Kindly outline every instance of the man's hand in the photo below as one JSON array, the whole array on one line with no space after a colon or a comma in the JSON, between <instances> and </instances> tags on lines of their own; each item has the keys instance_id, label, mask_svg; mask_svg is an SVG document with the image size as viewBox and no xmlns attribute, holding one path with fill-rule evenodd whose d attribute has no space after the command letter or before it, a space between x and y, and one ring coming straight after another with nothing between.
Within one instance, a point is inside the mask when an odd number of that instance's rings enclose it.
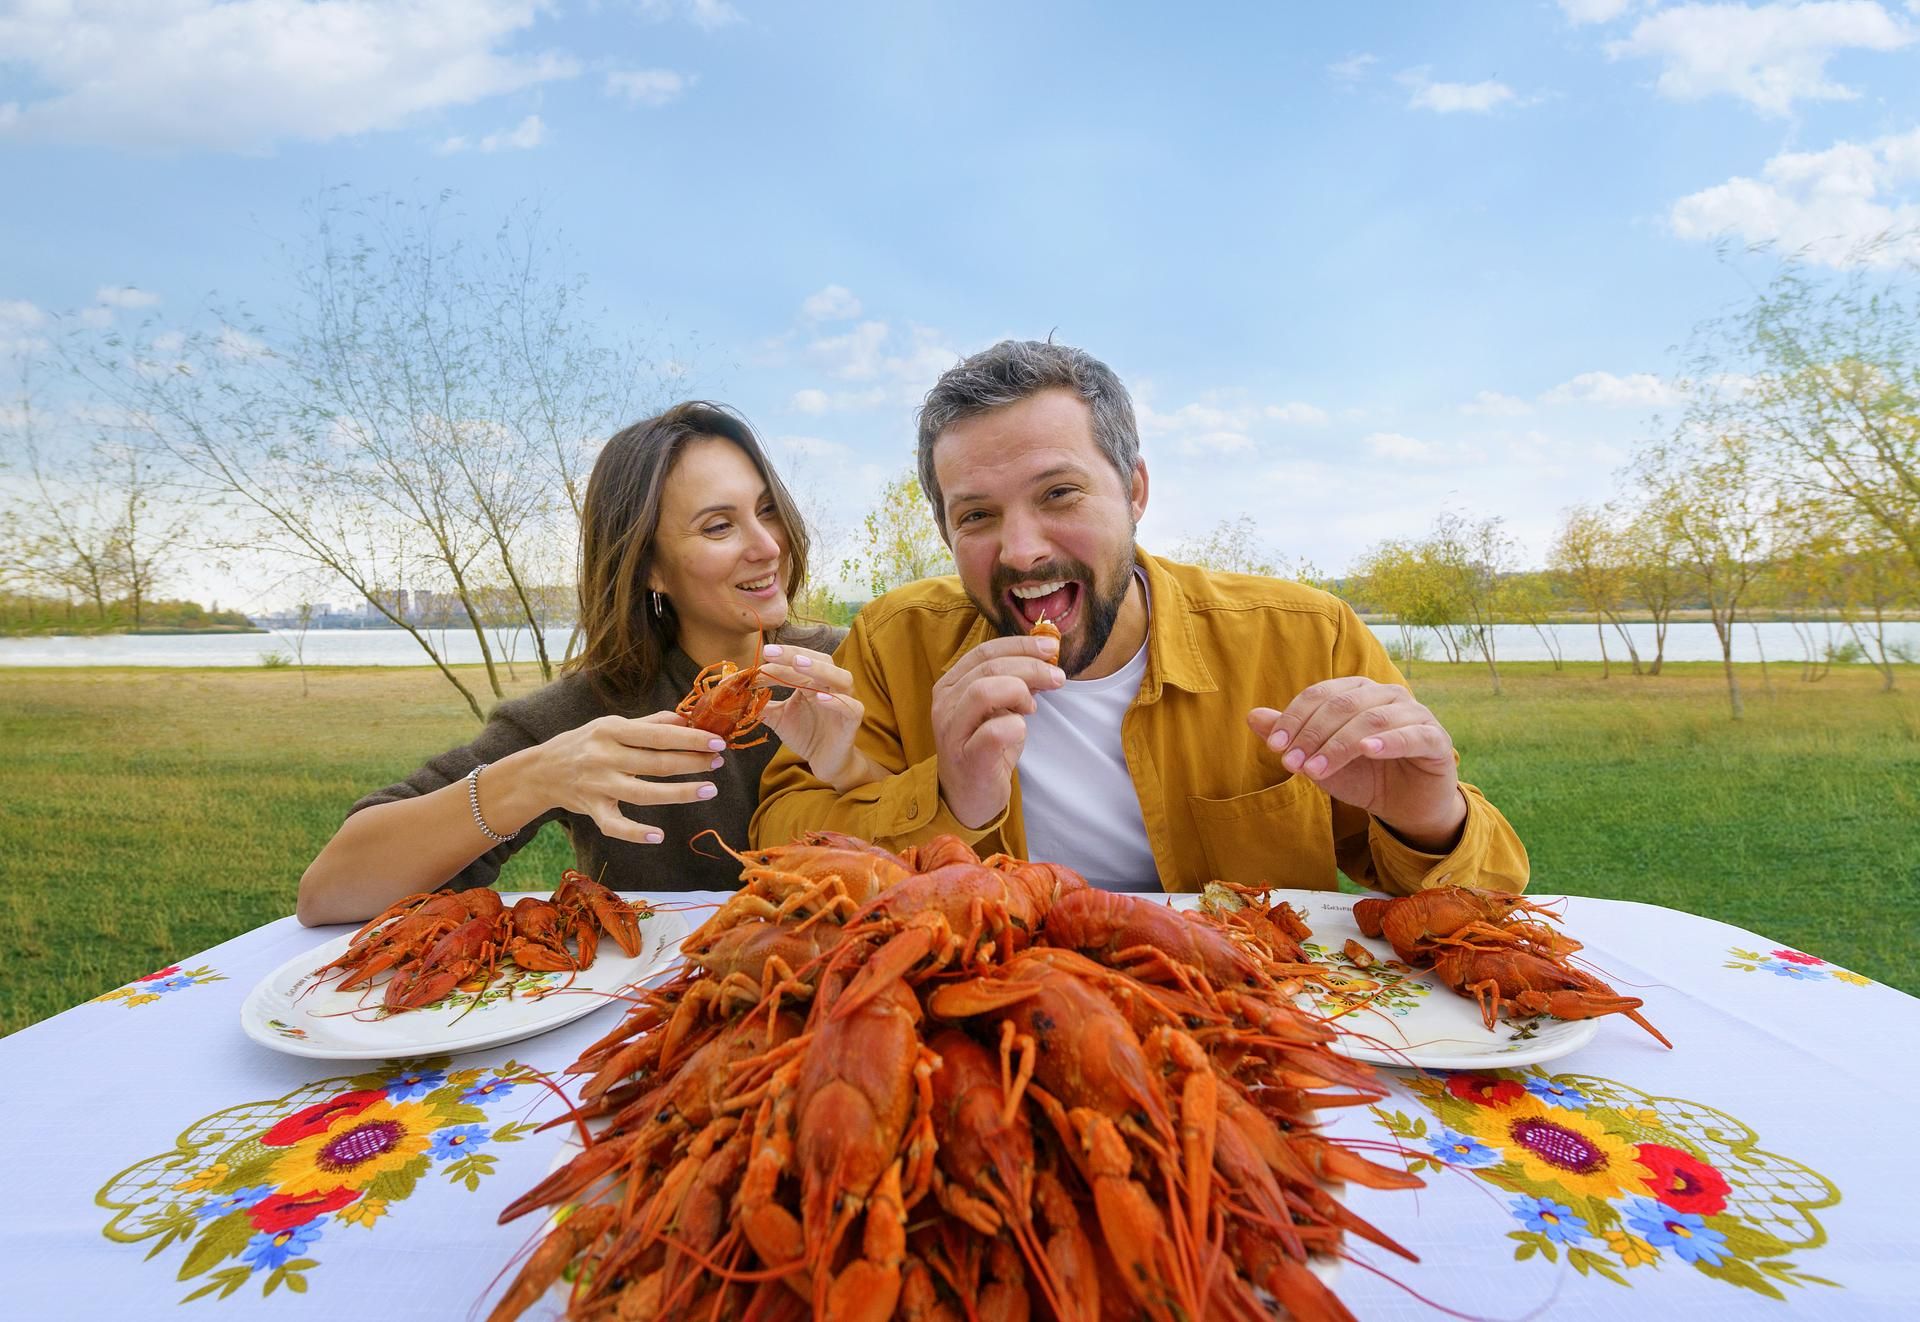
<instances>
[{"instance_id":1,"label":"man's hand","mask_svg":"<svg viewBox=\"0 0 1920 1322\"><path fill-rule=\"evenodd\" d=\"M1056 664L1059 639L1044 637L1004 637L988 640L962 656L934 685L931 710L938 756L938 777L942 798L956 818L971 830L987 824L1004 810L1010 798L1012 776L1024 746L1026 730L1025 716L1037 709L1033 693L1061 687L1066 677Z\"/></svg>"},{"instance_id":2,"label":"man's hand","mask_svg":"<svg viewBox=\"0 0 1920 1322\"><path fill-rule=\"evenodd\" d=\"M1459 788L1451 738L1432 713L1405 688L1355 676L1326 680L1302 691L1283 711L1257 707L1247 716L1251 729L1274 751L1282 754L1282 766L1311 780L1331 797L1364 810L1381 820L1408 844L1426 852L1443 853L1453 847L1466 816L1466 801Z\"/></svg>"}]
</instances>

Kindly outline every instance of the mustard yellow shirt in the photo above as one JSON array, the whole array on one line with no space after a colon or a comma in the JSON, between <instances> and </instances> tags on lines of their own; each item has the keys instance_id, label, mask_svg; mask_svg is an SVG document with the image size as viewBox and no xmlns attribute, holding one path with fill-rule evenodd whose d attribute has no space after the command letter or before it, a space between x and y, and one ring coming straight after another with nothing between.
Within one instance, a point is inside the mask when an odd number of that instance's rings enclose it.
<instances>
[{"instance_id":1,"label":"mustard yellow shirt","mask_svg":"<svg viewBox=\"0 0 1920 1322\"><path fill-rule=\"evenodd\" d=\"M1401 894L1443 883L1519 892L1528 883L1528 855L1509 822L1474 787L1462 784L1469 809L1458 845L1445 856L1416 851L1364 811L1333 800L1304 776L1292 775L1245 723L1254 706L1282 707L1312 682L1360 674L1387 683L1406 683L1379 643L1343 600L1276 578L1217 573L1136 552L1152 595L1145 677L1122 722L1122 744L1164 890L1194 892L1213 879L1290 888L1336 889L1336 868L1363 885ZM892 775L839 795L786 749L777 753L764 775L751 831L755 848L786 842L808 829L839 829L894 848L952 832L984 854L996 850L1024 858L1026 842L1017 772L1008 810L981 829L964 828L940 799L931 702L933 683L956 659L993 635L955 577L910 583L867 605L836 653L866 711L857 746Z\"/></svg>"}]
</instances>

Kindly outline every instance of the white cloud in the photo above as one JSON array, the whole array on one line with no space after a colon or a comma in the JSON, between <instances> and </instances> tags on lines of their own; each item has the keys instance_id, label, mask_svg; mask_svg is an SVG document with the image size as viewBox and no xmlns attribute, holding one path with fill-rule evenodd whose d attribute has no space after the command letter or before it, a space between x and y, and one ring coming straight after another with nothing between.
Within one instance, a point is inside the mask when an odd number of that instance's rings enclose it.
<instances>
[{"instance_id":1,"label":"white cloud","mask_svg":"<svg viewBox=\"0 0 1920 1322\"><path fill-rule=\"evenodd\" d=\"M1806 5L1683 4L1642 18L1628 38L1608 44L1613 57L1638 56L1658 59L1663 65L1656 84L1661 95L1677 100L1697 100L1716 95L1732 95L1768 115L1787 115L1796 100L1857 99L1857 91L1828 79L1827 64L1836 53L1849 50L1895 51L1915 40L1915 30L1872 0L1827 0Z\"/></svg>"},{"instance_id":2,"label":"white cloud","mask_svg":"<svg viewBox=\"0 0 1920 1322\"><path fill-rule=\"evenodd\" d=\"M1616 408L1654 408L1671 406L1681 401L1681 395L1672 385L1654 374L1639 372L1622 377L1604 370L1582 373L1541 394L1541 402L1548 405L1587 404Z\"/></svg>"},{"instance_id":3,"label":"white cloud","mask_svg":"<svg viewBox=\"0 0 1920 1322\"><path fill-rule=\"evenodd\" d=\"M624 98L631 104L659 107L678 99L697 81L698 76L665 69L647 69L609 73L604 88L608 94Z\"/></svg>"},{"instance_id":4,"label":"white cloud","mask_svg":"<svg viewBox=\"0 0 1920 1322\"><path fill-rule=\"evenodd\" d=\"M1378 57L1368 53L1360 53L1328 66L1328 72L1337 80L1349 83L1357 82L1365 76L1369 68L1378 62Z\"/></svg>"},{"instance_id":5,"label":"white cloud","mask_svg":"<svg viewBox=\"0 0 1920 1322\"><path fill-rule=\"evenodd\" d=\"M1520 101L1512 88L1493 79L1471 84L1429 81L1420 71L1409 71L1399 79L1412 89L1408 108L1429 110L1439 113L1488 113L1506 103Z\"/></svg>"},{"instance_id":6,"label":"white cloud","mask_svg":"<svg viewBox=\"0 0 1920 1322\"><path fill-rule=\"evenodd\" d=\"M1766 162L1760 179L1737 177L1679 200L1669 214L1674 233L1685 239L1707 239L1731 233L1750 243L1769 243L1829 265L1893 265L1920 257L1920 204L1901 192L1920 182L1920 128L1865 144L1842 141L1820 152L1783 152ZM1893 236L1886 244L1875 245L1883 236Z\"/></svg>"},{"instance_id":7,"label":"white cloud","mask_svg":"<svg viewBox=\"0 0 1920 1322\"><path fill-rule=\"evenodd\" d=\"M225 358L241 360L265 356L268 352L266 345L257 338L231 326L224 326L215 341L215 349Z\"/></svg>"},{"instance_id":8,"label":"white cloud","mask_svg":"<svg viewBox=\"0 0 1920 1322\"><path fill-rule=\"evenodd\" d=\"M805 435L782 435L775 439L777 445L796 455L811 459L833 459L846 458L852 456L852 448L844 443Z\"/></svg>"},{"instance_id":9,"label":"white cloud","mask_svg":"<svg viewBox=\"0 0 1920 1322\"><path fill-rule=\"evenodd\" d=\"M1611 22L1633 7L1634 0L1557 0L1559 7L1569 22L1575 25L1587 25Z\"/></svg>"},{"instance_id":10,"label":"white cloud","mask_svg":"<svg viewBox=\"0 0 1920 1322\"><path fill-rule=\"evenodd\" d=\"M131 286L104 286L97 289L95 302L101 306L123 309L133 309L157 306L161 301L159 295Z\"/></svg>"},{"instance_id":11,"label":"white cloud","mask_svg":"<svg viewBox=\"0 0 1920 1322\"><path fill-rule=\"evenodd\" d=\"M319 141L396 128L428 112L472 104L575 73L578 65L564 54L508 51L549 7L541 0L168 0L88 0L83 4L46 3L12 7L0 15L0 51L44 94L30 101L0 104L0 138L164 150L196 148L259 153L284 140Z\"/></svg>"},{"instance_id":12,"label":"white cloud","mask_svg":"<svg viewBox=\"0 0 1920 1322\"><path fill-rule=\"evenodd\" d=\"M528 150L539 146L545 139L544 125L539 115L529 115L512 130L486 135L476 142L464 136L456 136L445 139L436 149L437 154L448 155L470 150L492 153L503 150Z\"/></svg>"},{"instance_id":13,"label":"white cloud","mask_svg":"<svg viewBox=\"0 0 1920 1322\"><path fill-rule=\"evenodd\" d=\"M1280 405L1268 405L1263 411L1266 418L1288 425L1323 426L1329 421L1326 411L1313 405L1299 402L1290 402Z\"/></svg>"},{"instance_id":14,"label":"white cloud","mask_svg":"<svg viewBox=\"0 0 1920 1322\"><path fill-rule=\"evenodd\" d=\"M1365 437L1363 443L1377 457L1408 462L1423 463L1436 462L1442 458L1440 447L1399 433L1377 432Z\"/></svg>"},{"instance_id":15,"label":"white cloud","mask_svg":"<svg viewBox=\"0 0 1920 1322\"><path fill-rule=\"evenodd\" d=\"M47 341L35 332L49 321L47 314L35 304L29 301L0 299L0 354L30 353L47 347Z\"/></svg>"},{"instance_id":16,"label":"white cloud","mask_svg":"<svg viewBox=\"0 0 1920 1322\"><path fill-rule=\"evenodd\" d=\"M827 412L831 406L832 399L828 392L815 388L808 388L795 392L789 402L789 407L800 414L817 415Z\"/></svg>"},{"instance_id":17,"label":"white cloud","mask_svg":"<svg viewBox=\"0 0 1920 1322\"><path fill-rule=\"evenodd\" d=\"M1521 399L1494 391L1484 390L1477 393L1473 401L1460 406L1461 413L1479 416L1522 416L1532 411L1531 405Z\"/></svg>"},{"instance_id":18,"label":"white cloud","mask_svg":"<svg viewBox=\"0 0 1920 1322\"><path fill-rule=\"evenodd\" d=\"M709 31L743 22L745 18L726 0L636 0L636 6L645 18L655 21L670 19L676 12L683 14L692 25Z\"/></svg>"},{"instance_id":19,"label":"white cloud","mask_svg":"<svg viewBox=\"0 0 1920 1322\"><path fill-rule=\"evenodd\" d=\"M851 291L837 284L830 284L808 297L802 304L801 313L808 321L832 321L849 320L859 316L862 310L861 302Z\"/></svg>"}]
</instances>

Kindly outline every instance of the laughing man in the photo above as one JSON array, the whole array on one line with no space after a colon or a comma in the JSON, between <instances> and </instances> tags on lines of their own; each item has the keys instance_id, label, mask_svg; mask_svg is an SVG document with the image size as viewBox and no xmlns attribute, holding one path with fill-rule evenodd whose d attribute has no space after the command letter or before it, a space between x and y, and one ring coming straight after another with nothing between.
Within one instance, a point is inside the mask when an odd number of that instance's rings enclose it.
<instances>
[{"instance_id":1,"label":"laughing man","mask_svg":"<svg viewBox=\"0 0 1920 1322\"><path fill-rule=\"evenodd\" d=\"M1107 888L1193 891L1214 880L1333 890L1338 869L1359 883L1399 894L1446 882L1518 892L1528 881L1528 856L1508 821L1473 787L1459 782L1451 736L1412 694L1379 643L1342 600L1295 583L1179 565L1144 553L1132 540L1149 492L1130 398L1112 370L1082 351L1051 343L1004 341L960 363L938 380L919 414L919 475L960 575L909 583L866 606L837 654L866 710L857 745L886 774L842 795L783 750L767 769L752 830L756 847L785 842L807 829L830 827L897 848L950 832L976 848L1066 864ZM1059 642L1029 632L1043 618L1058 626Z\"/></svg>"}]
</instances>

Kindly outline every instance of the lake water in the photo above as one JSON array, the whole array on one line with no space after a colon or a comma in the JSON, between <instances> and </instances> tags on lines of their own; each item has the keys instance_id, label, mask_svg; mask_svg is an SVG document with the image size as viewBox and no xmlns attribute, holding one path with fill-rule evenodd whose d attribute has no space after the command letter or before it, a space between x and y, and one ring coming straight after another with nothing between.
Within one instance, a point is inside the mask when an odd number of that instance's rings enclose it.
<instances>
[{"instance_id":1,"label":"lake water","mask_svg":"<svg viewBox=\"0 0 1920 1322\"><path fill-rule=\"evenodd\" d=\"M112 666L241 667L261 665L262 653L293 652L293 638L273 634L0 638L0 666ZM431 664L411 635L396 629L309 630L304 639L304 660L311 666L410 666ZM1772 622L1737 626L1735 660L1793 662L1805 657L1806 648L1791 623ZM1719 661L1719 642L1709 622L1674 623L1668 630L1666 658L1678 661ZM1543 639L1527 626L1502 625L1494 630L1499 660L1536 661L1551 659ZM1599 661L1600 644L1592 625L1557 625L1550 630L1568 660ZM452 663L479 663L479 646L470 631L431 635ZM494 648L497 662L511 649L516 661L532 665L535 655L530 633L524 629ZM1920 622L1908 621L1889 626L1888 640L1920 653ZM1627 626L1644 658L1653 656L1653 627L1648 623ZM1615 630L1606 630L1607 653L1614 661L1625 663L1627 652ZM566 646L570 631L564 624L548 631L548 645L556 657ZM1427 661L1438 662L1446 655L1435 637L1425 630ZM1373 631L1385 642L1398 645L1399 630L1380 624ZM1813 625L1813 634L1823 648L1829 635L1826 625ZM1836 644L1848 635L1836 624L1830 634Z\"/></svg>"}]
</instances>

